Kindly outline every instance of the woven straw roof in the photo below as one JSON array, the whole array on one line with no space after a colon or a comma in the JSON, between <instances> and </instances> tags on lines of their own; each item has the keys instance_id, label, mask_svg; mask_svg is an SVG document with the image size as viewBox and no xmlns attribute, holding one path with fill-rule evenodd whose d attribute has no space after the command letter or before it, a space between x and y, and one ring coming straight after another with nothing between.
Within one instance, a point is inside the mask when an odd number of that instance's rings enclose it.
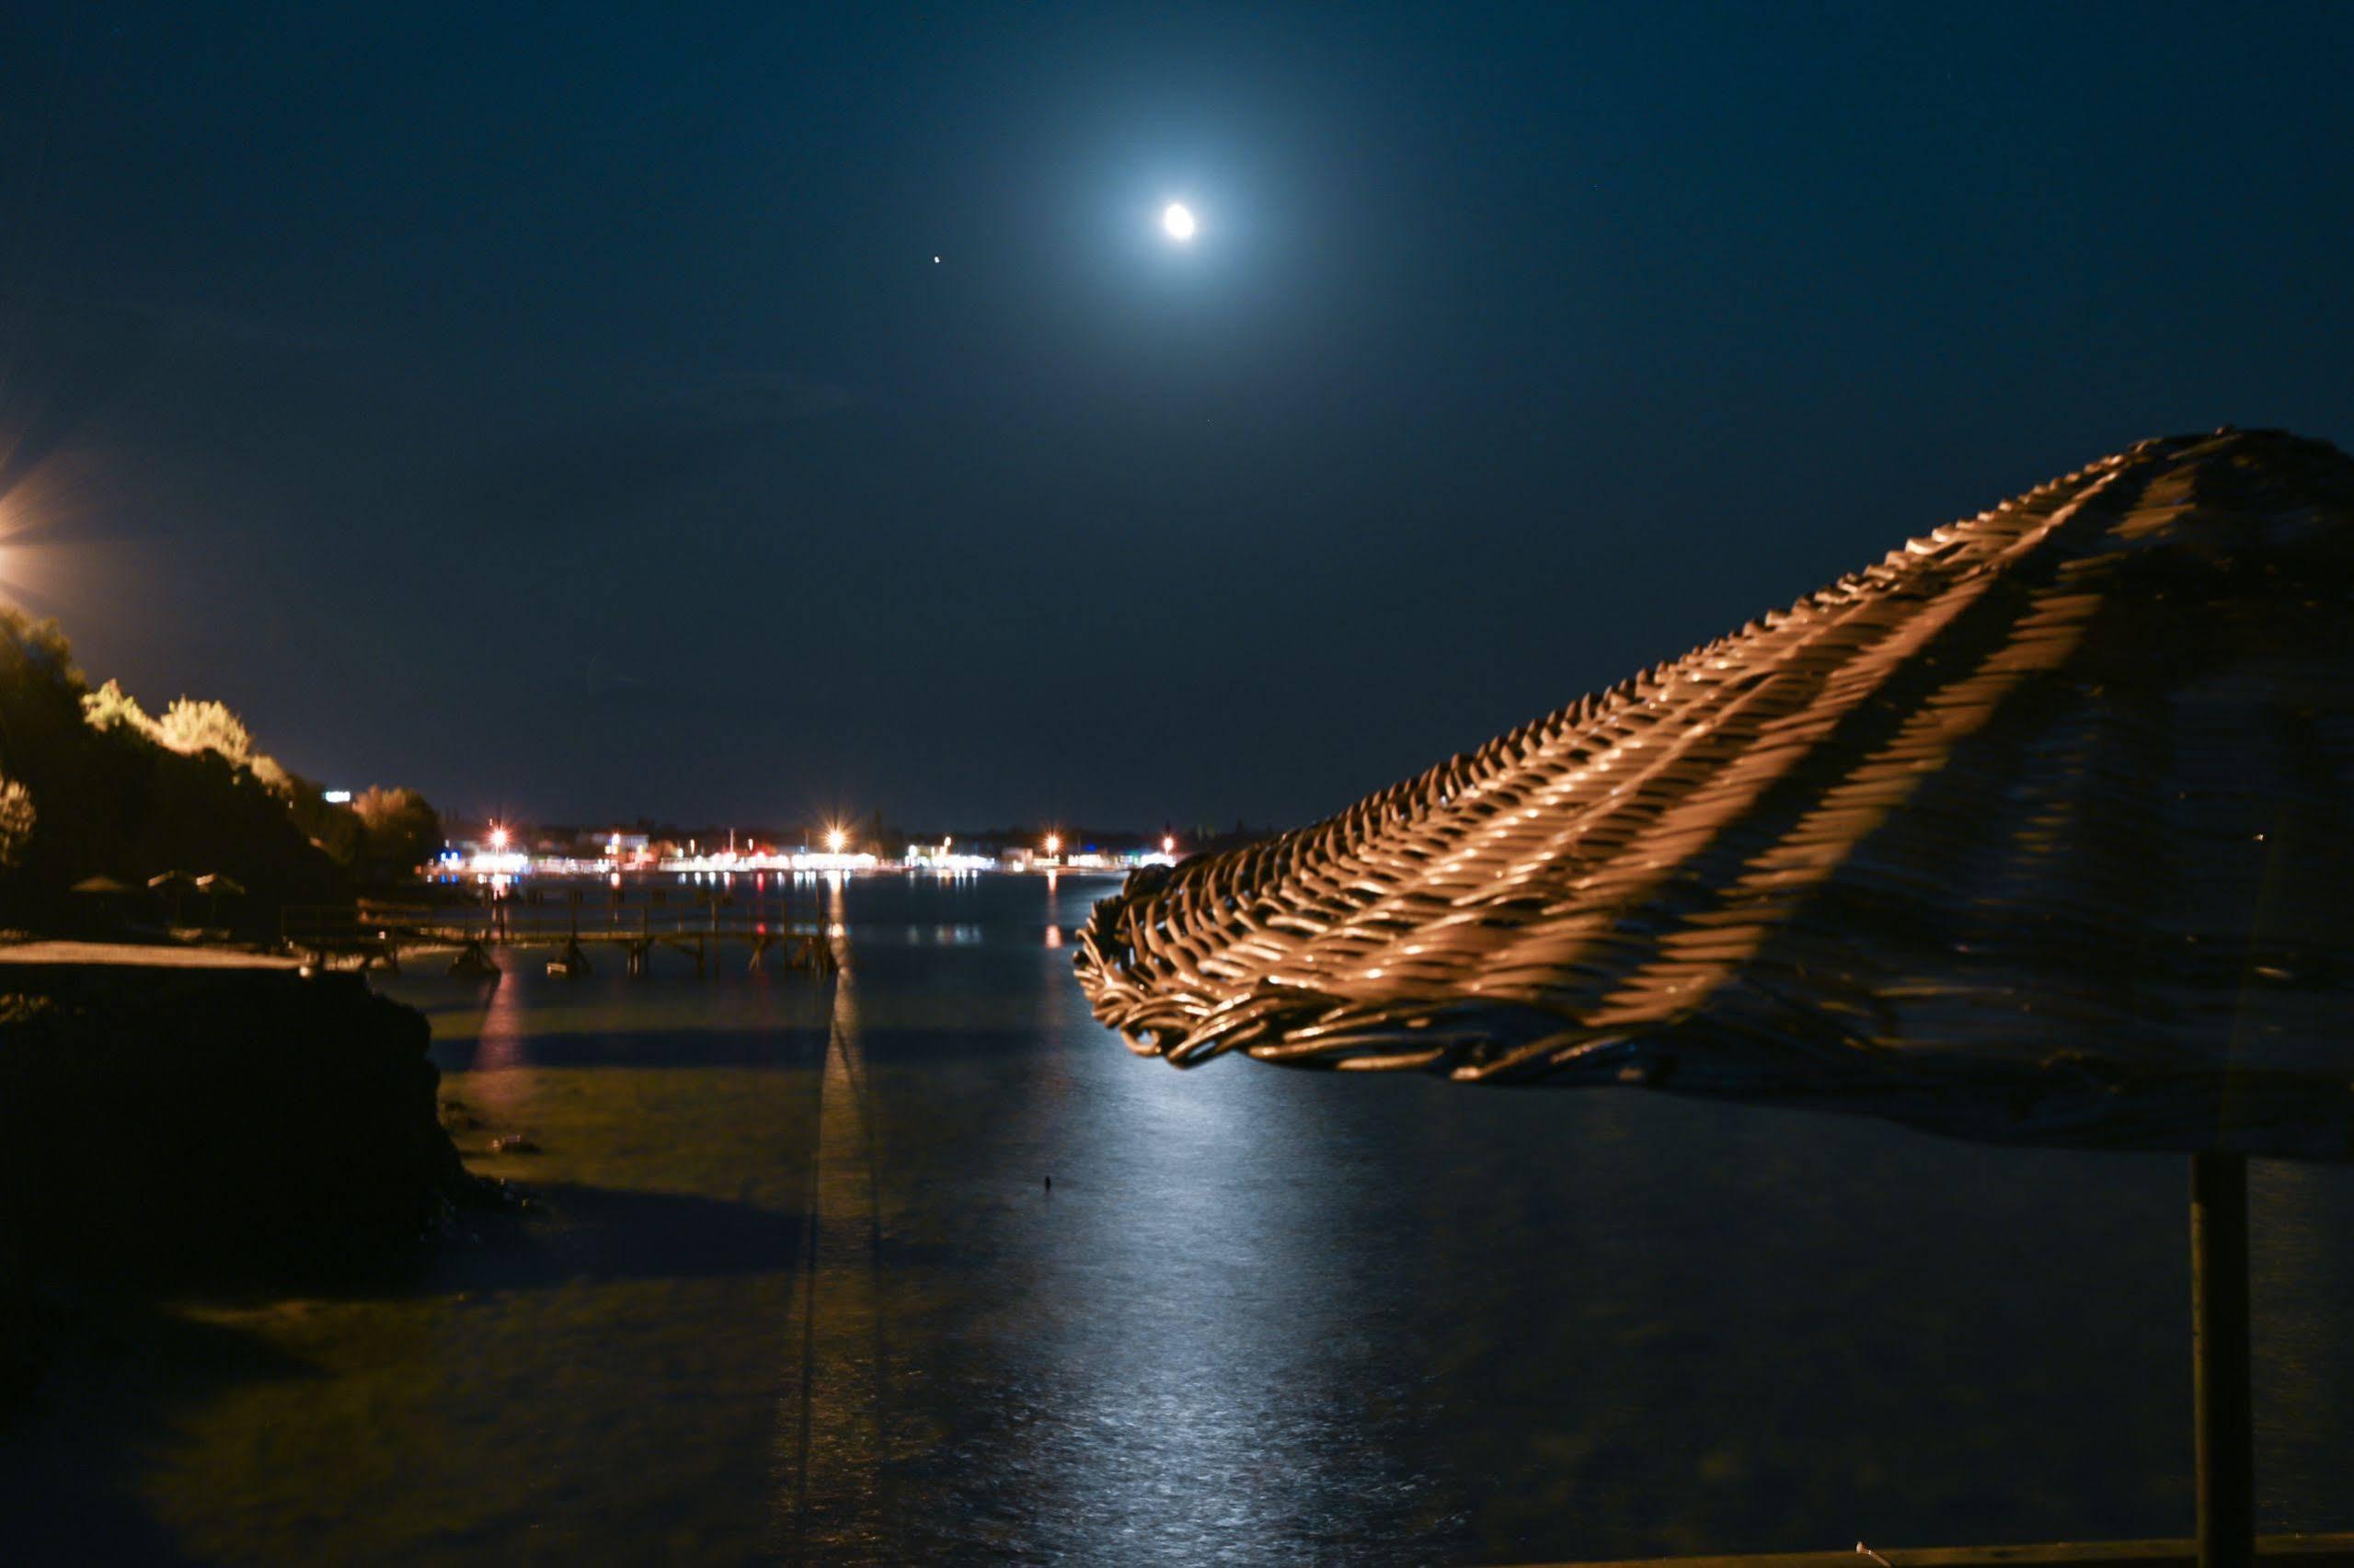
<instances>
[{"instance_id":1,"label":"woven straw roof","mask_svg":"<svg viewBox=\"0 0 2354 1568\"><path fill-rule=\"evenodd\" d=\"M1234 1049L1280 1064L1421 1070L1481 1082L1620 1083L1868 1110L1955 1133L2009 1141L2354 1156L2354 464L2330 446L2278 433L2229 431L2146 442L1921 539L1797 604L1278 840L1136 876L1085 928L1077 969L1097 1013L1143 1050L1187 1066Z\"/></svg>"}]
</instances>

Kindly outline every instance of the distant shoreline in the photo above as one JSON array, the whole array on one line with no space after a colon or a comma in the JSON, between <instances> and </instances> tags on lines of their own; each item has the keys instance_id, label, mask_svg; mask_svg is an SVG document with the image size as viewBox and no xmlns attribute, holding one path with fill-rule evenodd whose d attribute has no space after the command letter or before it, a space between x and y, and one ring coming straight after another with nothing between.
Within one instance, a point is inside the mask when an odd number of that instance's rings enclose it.
<instances>
[{"instance_id":1,"label":"distant shoreline","mask_svg":"<svg viewBox=\"0 0 2354 1568\"><path fill-rule=\"evenodd\" d=\"M924 859L885 860L876 856L814 853L751 857L696 857L642 864L562 856L485 855L431 863L422 880L433 885L482 881L496 877L520 880L620 878L636 883L667 876L683 881L746 876L823 876L921 873L936 876L1051 874L1123 876L1143 865L1173 865L1173 856L1074 856L1050 863L1042 860L1017 861L995 857L958 857L951 862Z\"/></svg>"}]
</instances>

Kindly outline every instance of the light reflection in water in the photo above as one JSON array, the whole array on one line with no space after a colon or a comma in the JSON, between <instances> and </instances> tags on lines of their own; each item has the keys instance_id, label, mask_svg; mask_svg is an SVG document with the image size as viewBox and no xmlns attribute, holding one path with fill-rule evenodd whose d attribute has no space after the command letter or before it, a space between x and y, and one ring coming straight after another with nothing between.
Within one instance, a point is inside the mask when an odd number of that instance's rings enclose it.
<instances>
[{"instance_id":1,"label":"light reflection in water","mask_svg":"<svg viewBox=\"0 0 2354 1568\"><path fill-rule=\"evenodd\" d=\"M891 1330L921 1408L896 1427L893 1464L919 1505L904 1508L906 1560L966 1556L1134 1562L1297 1561L1325 1551L1361 1561L1431 1561L1464 1544L1399 1436L1409 1401L1378 1329L1395 1294L1365 1272L1380 1248L1366 1235L1342 1101L1328 1083L1261 1071L1184 1075L1138 1065L1095 1024L1068 979L1067 955L1029 942L1027 954L984 947L953 978L957 1001L995 993L1028 1005L972 1018L970 1033L898 1070L881 1055L888 1194L886 1279L899 1283ZM867 955L868 1038L886 1041L927 985L924 956L901 951ZM1073 922L1116 881L1023 879L1033 932ZM1020 987L1016 957L1037 979Z\"/></svg>"},{"instance_id":2,"label":"light reflection in water","mask_svg":"<svg viewBox=\"0 0 2354 1568\"><path fill-rule=\"evenodd\" d=\"M810 1163L798 1281L790 1315L775 1451L781 1547L790 1561L862 1559L880 1551L890 1525L879 1502L885 1468L880 1231L870 1092L860 1030L856 976L840 881L827 890L826 910L837 962L826 1051L818 1091L814 1157Z\"/></svg>"},{"instance_id":3,"label":"light reflection in water","mask_svg":"<svg viewBox=\"0 0 2354 1568\"><path fill-rule=\"evenodd\" d=\"M910 924L904 927L903 939L908 945L978 945L982 940L982 927L971 923L924 925ZM838 936L845 928L838 921L834 932Z\"/></svg>"},{"instance_id":4,"label":"light reflection in water","mask_svg":"<svg viewBox=\"0 0 2354 1568\"><path fill-rule=\"evenodd\" d=\"M2252 1289L2259 1500L2295 1517L2296 1500L2345 1487L2345 1435L2354 1434L2354 1382L2347 1376L2344 1314L2354 1298L2354 1242L2344 1228L2345 1174L2294 1162L2271 1161L2251 1165Z\"/></svg>"},{"instance_id":5,"label":"light reflection in water","mask_svg":"<svg viewBox=\"0 0 2354 1568\"><path fill-rule=\"evenodd\" d=\"M471 1067L477 1075L472 1093L493 1119L501 1125L512 1125L523 1119L531 1094L531 1074L526 1071L528 1024L522 989L503 974L494 982L489 982ZM504 959L510 965L522 961L511 949Z\"/></svg>"},{"instance_id":6,"label":"light reflection in water","mask_svg":"<svg viewBox=\"0 0 2354 1568\"><path fill-rule=\"evenodd\" d=\"M1416 1484L1396 1464L1383 1408L1396 1392L1367 1361L1366 1311L1379 1309L1347 1240L1354 1228L1327 1085L1266 1075L1120 1071L1088 1076L1085 1120L1070 1117L1055 1158L1068 1172L1040 1212L1039 1313L1017 1363L1038 1416L1017 1429L1006 1461L1025 1474L1039 1514L1057 1533L1033 1542L1051 1553L1117 1539L1128 1562L1195 1562L1280 1539L1301 1547L1348 1540L1361 1557ZM1067 1049L1099 1050L1100 1031L1068 1003L1054 1030Z\"/></svg>"}]
</instances>

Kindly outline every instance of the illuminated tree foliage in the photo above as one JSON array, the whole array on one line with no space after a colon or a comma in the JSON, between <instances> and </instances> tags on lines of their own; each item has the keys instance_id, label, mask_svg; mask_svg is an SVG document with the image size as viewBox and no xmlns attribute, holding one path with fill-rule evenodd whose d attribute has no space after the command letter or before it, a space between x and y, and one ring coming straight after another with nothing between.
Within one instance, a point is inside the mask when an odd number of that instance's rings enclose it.
<instances>
[{"instance_id":1,"label":"illuminated tree foliage","mask_svg":"<svg viewBox=\"0 0 2354 1568\"><path fill-rule=\"evenodd\" d=\"M258 750L244 724L224 704L182 697L155 718L113 681L91 691L56 624L0 609L0 923L38 926L69 923L88 908L68 897L73 882L101 874L136 887L162 871L225 873L249 890L239 917L273 927L279 904L334 898L348 891L354 868L400 874L424 857L391 859L439 830L431 807L410 791L383 791L378 830Z\"/></svg>"},{"instance_id":2,"label":"illuminated tree foliage","mask_svg":"<svg viewBox=\"0 0 2354 1568\"><path fill-rule=\"evenodd\" d=\"M183 696L168 705L157 726L157 738L162 745L186 756L210 750L234 764L249 765L253 753L250 733L225 705L217 702L193 700Z\"/></svg>"},{"instance_id":3,"label":"illuminated tree foliage","mask_svg":"<svg viewBox=\"0 0 2354 1568\"><path fill-rule=\"evenodd\" d=\"M18 864L35 824L36 815L29 792L21 784L0 778L0 870L11 869Z\"/></svg>"},{"instance_id":4,"label":"illuminated tree foliage","mask_svg":"<svg viewBox=\"0 0 2354 1568\"><path fill-rule=\"evenodd\" d=\"M159 726L114 680L109 680L101 688L84 696L82 702L86 720L91 727L103 732L122 729L160 742Z\"/></svg>"}]
</instances>

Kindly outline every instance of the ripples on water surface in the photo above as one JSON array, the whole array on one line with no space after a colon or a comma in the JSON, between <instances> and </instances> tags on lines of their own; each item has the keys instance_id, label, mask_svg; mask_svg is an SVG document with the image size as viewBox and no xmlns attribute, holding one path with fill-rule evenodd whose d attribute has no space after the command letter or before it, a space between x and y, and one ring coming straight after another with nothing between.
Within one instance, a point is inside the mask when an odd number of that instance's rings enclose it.
<instances>
[{"instance_id":1,"label":"ripples on water surface","mask_svg":"<svg viewBox=\"0 0 2354 1568\"><path fill-rule=\"evenodd\" d=\"M1132 1058L1090 1019L1070 977L1067 933L1108 882L995 877L939 886L884 876L839 893L851 965L837 986L660 956L650 979L551 980L522 957L496 990L420 973L385 987L430 1013L464 1148L522 1131L544 1152L477 1160L542 1196L522 1234L449 1250L411 1290L354 1299L198 1305L121 1364L79 1370L9 1442L11 1534L209 1562L1040 1560L1143 1562L1506 1560L2188 1533L2191 1512L2184 1164L2175 1159L1985 1150L1858 1120L1697 1104L1636 1093L1469 1091L1418 1079L1329 1079L1225 1061L1188 1074ZM2269 1164L2256 1170L2261 1480L2268 1528L2354 1528L2353 1173Z\"/></svg>"}]
</instances>

